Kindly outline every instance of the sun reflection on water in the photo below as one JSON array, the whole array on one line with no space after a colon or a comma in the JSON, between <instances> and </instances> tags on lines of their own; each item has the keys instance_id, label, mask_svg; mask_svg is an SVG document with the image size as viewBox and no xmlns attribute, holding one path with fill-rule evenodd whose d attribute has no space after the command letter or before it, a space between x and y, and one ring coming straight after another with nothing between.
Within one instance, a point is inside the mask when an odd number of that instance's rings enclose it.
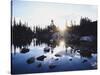
<instances>
[{"instance_id":1,"label":"sun reflection on water","mask_svg":"<svg viewBox=\"0 0 100 75\"><path fill-rule=\"evenodd\" d=\"M60 46L56 46L53 50L54 52L53 53L49 53L48 56L50 58L56 57L55 56L55 55L60 53L61 52L65 51L66 50L65 45L65 41L64 40L60 40L59 45Z\"/></svg>"},{"instance_id":2,"label":"sun reflection on water","mask_svg":"<svg viewBox=\"0 0 100 75\"><path fill-rule=\"evenodd\" d=\"M63 40L61 40L59 44L59 46L54 49L54 54L58 53L58 52L66 50L65 49L65 41Z\"/></svg>"}]
</instances>

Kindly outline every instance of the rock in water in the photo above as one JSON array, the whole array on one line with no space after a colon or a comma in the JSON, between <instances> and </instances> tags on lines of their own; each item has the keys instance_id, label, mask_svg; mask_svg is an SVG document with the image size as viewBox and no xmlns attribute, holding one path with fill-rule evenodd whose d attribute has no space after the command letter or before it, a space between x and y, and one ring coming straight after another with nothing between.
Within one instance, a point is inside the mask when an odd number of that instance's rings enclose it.
<instances>
[{"instance_id":1,"label":"rock in water","mask_svg":"<svg viewBox=\"0 0 100 75\"><path fill-rule=\"evenodd\" d=\"M38 59L36 60L43 61L45 60L43 59L47 57L43 55L36 58Z\"/></svg>"},{"instance_id":2,"label":"rock in water","mask_svg":"<svg viewBox=\"0 0 100 75\"><path fill-rule=\"evenodd\" d=\"M85 59L81 62L84 63L88 61Z\"/></svg>"},{"instance_id":3,"label":"rock in water","mask_svg":"<svg viewBox=\"0 0 100 75\"><path fill-rule=\"evenodd\" d=\"M72 61L72 59L69 59L69 61Z\"/></svg>"},{"instance_id":4,"label":"rock in water","mask_svg":"<svg viewBox=\"0 0 100 75\"><path fill-rule=\"evenodd\" d=\"M36 66L39 68L43 65L40 63Z\"/></svg>"},{"instance_id":5,"label":"rock in water","mask_svg":"<svg viewBox=\"0 0 100 75\"><path fill-rule=\"evenodd\" d=\"M50 48L49 47L45 47L44 50L45 53L50 51Z\"/></svg>"},{"instance_id":6,"label":"rock in water","mask_svg":"<svg viewBox=\"0 0 100 75\"><path fill-rule=\"evenodd\" d=\"M29 49L27 48L22 48L20 52L21 53L25 53L29 52Z\"/></svg>"},{"instance_id":7,"label":"rock in water","mask_svg":"<svg viewBox=\"0 0 100 75\"><path fill-rule=\"evenodd\" d=\"M48 66L50 67L48 68L52 69L56 67L57 66L52 64Z\"/></svg>"},{"instance_id":8,"label":"rock in water","mask_svg":"<svg viewBox=\"0 0 100 75\"><path fill-rule=\"evenodd\" d=\"M59 54L55 54L56 57L61 57L61 55Z\"/></svg>"},{"instance_id":9,"label":"rock in water","mask_svg":"<svg viewBox=\"0 0 100 75\"><path fill-rule=\"evenodd\" d=\"M32 57L28 59L27 62L29 64L31 64L35 62L35 57Z\"/></svg>"},{"instance_id":10,"label":"rock in water","mask_svg":"<svg viewBox=\"0 0 100 75\"><path fill-rule=\"evenodd\" d=\"M60 59L56 58L55 61L56 61Z\"/></svg>"}]
</instances>

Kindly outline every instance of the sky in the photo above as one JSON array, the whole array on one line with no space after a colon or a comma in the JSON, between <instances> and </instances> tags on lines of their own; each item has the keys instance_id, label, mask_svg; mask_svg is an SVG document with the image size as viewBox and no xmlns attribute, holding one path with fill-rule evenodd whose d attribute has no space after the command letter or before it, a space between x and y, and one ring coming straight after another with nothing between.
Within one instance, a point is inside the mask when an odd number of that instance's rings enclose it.
<instances>
[{"instance_id":1,"label":"sky","mask_svg":"<svg viewBox=\"0 0 100 75\"><path fill-rule=\"evenodd\" d=\"M54 24L57 26L61 27L67 24L69 27L71 22L72 21L77 23L75 24L79 24L81 16L82 17L87 17L93 21L97 20L98 15L97 10L98 12L97 6L93 5L87 5L75 4L57 3L41 2L31 1L27 1L13 0L13 4L12 9L13 7L12 13L12 17L16 19L17 23L20 19L22 22L22 23L26 23L24 22L28 23L28 26L32 27L37 25L41 27L45 27L46 25L50 25L52 19L54 20Z\"/></svg>"}]
</instances>

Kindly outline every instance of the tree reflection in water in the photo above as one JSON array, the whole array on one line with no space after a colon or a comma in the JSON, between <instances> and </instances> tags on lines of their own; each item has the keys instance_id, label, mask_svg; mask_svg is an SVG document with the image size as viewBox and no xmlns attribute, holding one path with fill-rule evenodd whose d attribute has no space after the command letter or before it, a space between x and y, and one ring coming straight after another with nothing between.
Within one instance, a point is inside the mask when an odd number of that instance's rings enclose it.
<instances>
[{"instance_id":1,"label":"tree reflection in water","mask_svg":"<svg viewBox=\"0 0 100 75\"><path fill-rule=\"evenodd\" d=\"M14 45L13 43L14 47L15 52L14 52L16 55L16 48L19 47L20 48L20 52L21 52L25 53L25 49L27 53L28 51L26 50L30 50L28 48L28 46L30 46L32 42L34 47L36 46L39 46L43 44L47 44L47 48L50 48L51 55L50 53L49 57L55 56L56 55L57 57L57 53L64 52L66 52L66 54L70 54L74 55L74 54L77 50L78 54L79 52L81 56L86 57L91 57L92 51L90 50L91 51L87 50L80 50L80 48L78 49L73 48L73 46L68 45L70 46L65 46L67 45L64 39L65 38L57 40L47 39L33 38L31 38L27 39L23 37L19 37L18 40L14 41ZM46 47L45 48L46 50Z\"/></svg>"},{"instance_id":2,"label":"tree reflection in water","mask_svg":"<svg viewBox=\"0 0 100 75\"><path fill-rule=\"evenodd\" d=\"M65 34L67 33L65 28L65 30L60 32L58 28L54 25L53 20L51 20L51 25L46 27L47 28L41 29L41 28L36 26L33 30L25 24L22 24L21 21L18 23L16 23L15 19L14 21L14 25L12 27L12 45L14 46L14 50L13 48L15 55L16 53L16 48L20 48L20 52L22 53L26 53L30 50L28 48L31 44L32 42L33 44L33 46L39 46L43 44L46 44L47 46L47 48L45 48L45 52L48 47L50 51L53 56L55 56L56 55L57 57L57 53L64 52L68 55L69 54L73 55L72 56L76 53L75 52L81 53L79 54L83 57L91 57L91 55L94 51L93 49L92 51L92 46L86 45L88 46L83 45L79 46L79 42L80 43L77 39L78 42L75 41L75 38L73 42L72 39L68 38L67 40L66 37L67 39L66 35L70 36L69 35L69 34ZM70 29L69 31L70 35L72 35L72 32L71 34ZM78 47L76 46L76 49L75 46L76 44L77 46L78 43ZM70 43L68 42L69 40L70 42ZM97 47L94 45L93 45L93 46ZM84 49L87 48L86 50ZM73 26L72 28L74 28ZM73 44L70 44L71 43Z\"/></svg>"}]
</instances>

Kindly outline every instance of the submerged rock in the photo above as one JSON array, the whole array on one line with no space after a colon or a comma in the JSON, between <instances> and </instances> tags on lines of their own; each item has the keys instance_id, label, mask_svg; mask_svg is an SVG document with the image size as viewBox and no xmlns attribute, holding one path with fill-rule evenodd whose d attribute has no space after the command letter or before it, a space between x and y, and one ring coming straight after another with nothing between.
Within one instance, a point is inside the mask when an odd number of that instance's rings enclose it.
<instances>
[{"instance_id":1,"label":"submerged rock","mask_svg":"<svg viewBox=\"0 0 100 75\"><path fill-rule=\"evenodd\" d=\"M56 58L55 61L56 61L60 59Z\"/></svg>"},{"instance_id":2,"label":"submerged rock","mask_svg":"<svg viewBox=\"0 0 100 75\"><path fill-rule=\"evenodd\" d=\"M29 52L29 49L27 48L22 48L20 52L21 53L25 53Z\"/></svg>"},{"instance_id":3,"label":"submerged rock","mask_svg":"<svg viewBox=\"0 0 100 75\"><path fill-rule=\"evenodd\" d=\"M52 64L48 66L50 67L48 68L52 69L56 67L56 65Z\"/></svg>"},{"instance_id":4,"label":"submerged rock","mask_svg":"<svg viewBox=\"0 0 100 75\"><path fill-rule=\"evenodd\" d=\"M40 63L36 66L39 68L43 65Z\"/></svg>"},{"instance_id":5,"label":"submerged rock","mask_svg":"<svg viewBox=\"0 0 100 75\"><path fill-rule=\"evenodd\" d=\"M43 59L47 57L43 55L36 58L38 59L36 60L43 61L45 60Z\"/></svg>"},{"instance_id":6,"label":"submerged rock","mask_svg":"<svg viewBox=\"0 0 100 75\"><path fill-rule=\"evenodd\" d=\"M69 59L69 61L72 61L72 59Z\"/></svg>"},{"instance_id":7,"label":"submerged rock","mask_svg":"<svg viewBox=\"0 0 100 75\"><path fill-rule=\"evenodd\" d=\"M85 59L81 62L84 63L88 61Z\"/></svg>"},{"instance_id":8,"label":"submerged rock","mask_svg":"<svg viewBox=\"0 0 100 75\"><path fill-rule=\"evenodd\" d=\"M32 57L28 59L27 62L29 64L31 64L35 62L35 57Z\"/></svg>"}]
</instances>

